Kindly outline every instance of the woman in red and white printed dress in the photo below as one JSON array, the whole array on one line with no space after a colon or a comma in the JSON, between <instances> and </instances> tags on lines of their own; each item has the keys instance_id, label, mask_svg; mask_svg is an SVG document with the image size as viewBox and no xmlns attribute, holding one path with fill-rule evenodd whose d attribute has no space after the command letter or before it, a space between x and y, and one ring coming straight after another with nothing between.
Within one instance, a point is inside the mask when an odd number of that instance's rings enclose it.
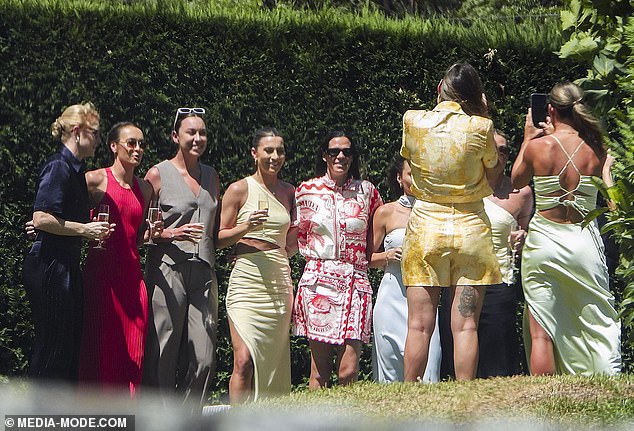
<instances>
[{"instance_id":1,"label":"woman in red and white printed dress","mask_svg":"<svg viewBox=\"0 0 634 431\"><path fill-rule=\"evenodd\" d=\"M326 387L335 366L339 384L345 385L357 381L362 343L369 343L370 335L372 300L372 289L367 274L369 250L366 245L372 238L371 228L373 213L382 203L381 197L373 184L360 178L357 152L352 142L344 132L336 131L327 135L323 141L316 162L316 178L303 182L296 190L299 226L298 241L300 253L307 259L303 275L299 283L293 313L293 331L295 335L306 336L309 340L311 355L311 369L309 387L315 389Z\"/></svg>"}]
</instances>

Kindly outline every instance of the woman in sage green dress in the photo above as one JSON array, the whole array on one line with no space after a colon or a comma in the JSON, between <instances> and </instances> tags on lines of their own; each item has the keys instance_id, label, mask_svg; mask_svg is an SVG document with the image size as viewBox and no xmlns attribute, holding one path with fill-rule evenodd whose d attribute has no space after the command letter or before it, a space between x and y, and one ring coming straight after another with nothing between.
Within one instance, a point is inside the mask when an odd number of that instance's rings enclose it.
<instances>
[{"instance_id":1,"label":"woman in sage green dress","mask_svg":"<svg viewBox=\"0 0 634 431\"><path fill-rule=\"evenodd\" d=\"M620 325L614 305L614 298L609 289L604 247L595 221L584 227L582 222L586 214L596 207L597 190L591 180L591 176L602 176L607 156L599 123L592 115L585 103L583 91L572 83L561 83L550 91L547 123L539 123L542 128L533 127L530 109L526 120L524 141L513 168L512 177L514 188L524 187L533 179L536 201L536 212L531 221L522 256L522 273L530 335L525 337L526 350L529 357L531 373L535 375L554 374L615 374L621 370L620 337Z\"/></svg>"}]
</instances>

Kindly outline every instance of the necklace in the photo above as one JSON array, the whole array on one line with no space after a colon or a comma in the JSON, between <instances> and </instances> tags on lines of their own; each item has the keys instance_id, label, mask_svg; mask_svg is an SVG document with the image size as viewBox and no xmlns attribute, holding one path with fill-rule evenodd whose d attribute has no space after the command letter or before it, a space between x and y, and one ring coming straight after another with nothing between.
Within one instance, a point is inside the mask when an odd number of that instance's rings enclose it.
<instances>
[{"instance_id":1,"label":"necklace","mask_svg":"<svg viewBox=\"0 0 634 431\"><path fill-rule=\"evenodd\" d=\"M398 200L398 203L407 208L412 208L416 198L413 196L405 195L405 194L401 196L400 196Z\"/></svg>"}]
</instances>

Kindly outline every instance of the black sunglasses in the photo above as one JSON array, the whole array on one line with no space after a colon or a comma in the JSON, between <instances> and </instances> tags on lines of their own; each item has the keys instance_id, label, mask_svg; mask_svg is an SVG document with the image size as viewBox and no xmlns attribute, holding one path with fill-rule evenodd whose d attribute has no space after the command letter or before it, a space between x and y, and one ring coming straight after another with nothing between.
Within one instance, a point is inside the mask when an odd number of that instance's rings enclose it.
<instances>
[{"instance_id":1,"label":"black sunglasses","mask_svg":"<svg viewBox=\"0 0 634 431\"><path fill-rule=\"evenodd\" d=\"M349 157L354 156L355 152L353 148L329 148L325 150L326 154L331 157L335 157L339 155L341 151L345 157Z\"/></svg>"}]
</instances>

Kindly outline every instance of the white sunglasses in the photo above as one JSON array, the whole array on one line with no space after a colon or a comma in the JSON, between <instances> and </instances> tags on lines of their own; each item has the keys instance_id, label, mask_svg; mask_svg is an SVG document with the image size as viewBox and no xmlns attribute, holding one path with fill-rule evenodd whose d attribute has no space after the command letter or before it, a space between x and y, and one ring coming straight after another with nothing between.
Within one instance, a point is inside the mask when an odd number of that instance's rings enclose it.
<instances>
[{"instance_id":1,"label":"white sunglasses","mask_svg":"<svg viewBox=\"0 0 634 431\"><path fill-rule=\"evenodd\" d=\"M204 108L199 108L179 107L176 112L176 113L173 125L173 129L175 132L177 122L180 115L191 114L202 115L206 112Z\"/></svg>"}]
</instances>

